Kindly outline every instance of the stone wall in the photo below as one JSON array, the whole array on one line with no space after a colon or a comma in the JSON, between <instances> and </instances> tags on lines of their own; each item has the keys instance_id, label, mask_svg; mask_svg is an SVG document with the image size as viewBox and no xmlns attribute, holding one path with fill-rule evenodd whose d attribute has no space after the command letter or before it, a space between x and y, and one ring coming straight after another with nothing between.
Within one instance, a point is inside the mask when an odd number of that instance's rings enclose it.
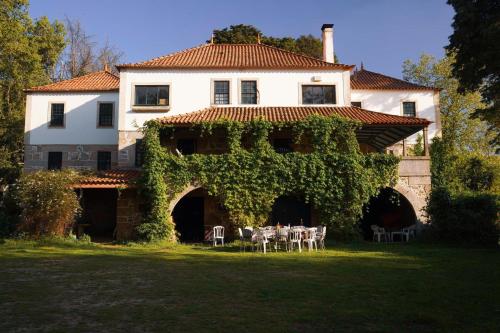
<instances>
[{"instance_id":1,"label":"stone wall","mask_svg":"<svg viewBox=\"0 0 500 333\"><path fill-rule=\"evenodd\" d=\"M408 199L415 211L417 218L420 222L427 222L427 218L423 210L426 204L426 201L430 193L431 189L430 156L408 156L403 157L399 165L398 172L399 178L398 183L394 188Z\"/></svg>"},{"instance_id":2,"label":"stone wall","mask_svg":"<svg viewBox=\"0 0 500 333\"><path fill-rule=\"evenodd\" d=\"M137 131L119 131L118 138L119 136L118 149L118 167L121 169L126 169L135 168L135 161L136 143L137 139L142 139L143 136L141 132Z\"/></svg>"},{"instance_id":3,"label":"stone wall","mask_svg":"<svg viewBox=\"0 0 500 333\"><path fill-rule=\"evenodd\" d=\"M130 240L136 238L137 234L135 228L142 222L143 212L140 199L136 189L132 188L128 189L120 190L118 194L117 204L116 225L116 234L115 236L117 240Z\"/></svg>"},{"instance_id":4,"label":"stone wall","mask_svg":"<svg viewBox=\"0 0 500 333\"><path fill-rule=\"evenodd\" d=\"M53 145L26 145L24 155L24 171L33 171L43 169L47 169L48 165L48 152L62 152L62 168L71 168L83 170L96 170L97 166L97 151L111 151L112 168L117 168L117 145Z\"/></svg>"}]
</instances>

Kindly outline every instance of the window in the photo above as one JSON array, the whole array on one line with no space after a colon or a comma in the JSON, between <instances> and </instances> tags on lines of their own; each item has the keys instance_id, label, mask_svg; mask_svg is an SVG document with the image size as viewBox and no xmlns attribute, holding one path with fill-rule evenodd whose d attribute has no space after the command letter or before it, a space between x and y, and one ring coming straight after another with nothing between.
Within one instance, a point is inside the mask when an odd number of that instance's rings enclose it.
<instances>
[{"instance_id":1,"label":"window","mask_svg":"<svg viewBox=\"0 0 500 333\"><path fill-rule=\"evenodd\" d=\"M99 151L97 157L97 170L101 171L102 170L107 170L111 169L111 152Z\"/></svg>"},{"instance_id":2,"label":"window","mask_svg":"<svg viewBox=\"0 0 500 333\"><path fill-rule=\"evenodd\" d=\"M336 104L336 94L334 85L302 85L302 104Z\"/></svg>"},{"instance_id":3,"label":"window","mask_svg":"<svg viewBox=\"0 0 500 333\"><path fill-rule=\"evenodd\" d=\"M362 107L362 103L360 102L351 102L351 105L357 107L361 108Z\"/></svg>"},{"instance_id":4,"label":"window","mask_svg":"<svg viewBox=\"0 0 500 333\"><path fill-rule=\"evenodd\" d=\"M60 170L62 167L62 152L48 152L48 170Z\"/></svg>"},{"instance_id":5,"label":"window","mask_svg":"<svg viewBox=\"0 0 500 333\"><path fill-rule=\"evenodd\" d=\"M415 102L403 102L403 115L409 117L416 117L416 107Z\"/></svg>"},{"instance_id":6,"label":"window","mask_svg":"<svg viewBox=\"0 0 500 333\"><path fill-rule=\"evenodd\" d=\"M141 139L136 139L135 148L135 166L138 167L142 167L144 161L143 160L143 140Z\"/></svg>"},{"instance_id":7,"label":"window","mask_svg":"<svg viewBox=\"0 0 500 333\"><path fill-rule=\"evenodd\" d=\"M141 85L139 86L135 86L135 105L140 106L169 106L169 86L167 85L158 86L148 85Z\"/></svg>"},{"instance_id":8,"label":"window","mask_svg":"<svg viewBox=\"0 0 500 333\"><path fill-rule=\"evenodd\" d=\"M274 150L278 153L282 154L291 152L293 151L292 146L292 140L290 139L284 138L286 139L274 139L273 144Z\"/></svg>"},{"instance_id":9,"label":"window","mask_svg":"<svg viewBox=\"0 0 500 333\"><path fill-rule=\"evenodd\" d=\"M178 139L177 142L177 150L178 150L184 155L190 155L196 153L196 141L193 139Z\"/></svg>"},{"instance_id":10,"label":"window","mask_svg":"<svg viewBox=\"0 0 500 333\"><path fill-rule=\"evenodd\" d=\"M218 104L222 105L229 104L230 102L230 85L229 81L214 81L214 85L213 90L214 88L213 104Z\"/></svg>"},{"instance_id":11,"label":"window","mask_svg":"<svg viewBox=\"0 0 500 333\"><path fill-rule=\"evenodd\" d=\"M114 105L113 103L105 102L100 102L102 103L98 103L98 126L101 127L113 127L113 113Z\"/></svg>"},{"instance_id":12,"label":"window","mask_svg":"<svg viewBox=\"0 0 500 333\"><path fill-rule=\"evenodd\" d=\"M257 81L241 81L241 104L257 104Z\"/></svg>"},{"instance_id":13,"label":"window","mask_svg":"<svg viewBox=\"0 0 500 333\"><path fill-rule=\"evenodd\" d=\"M63 127L64 125L64 104L62 103L52 103L51 106L50 127Z\"/></svg>"}]
</instances>

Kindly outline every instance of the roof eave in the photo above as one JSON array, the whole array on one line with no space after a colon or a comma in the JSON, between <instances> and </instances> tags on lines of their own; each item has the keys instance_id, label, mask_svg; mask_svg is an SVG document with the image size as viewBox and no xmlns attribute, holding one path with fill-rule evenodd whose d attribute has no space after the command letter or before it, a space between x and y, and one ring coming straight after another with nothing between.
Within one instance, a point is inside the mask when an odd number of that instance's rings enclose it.
<instances>
[{"instance_id":1,"label":"roof eave","mask_svg":"<svg viewBox=\"0 0 500 333\"><path fill-rule=\"evenodd\" d=\"M65 89L67 90L60 89L52 90L48 90L28 89L22 90L26 93L83 93L104 92L118 92L120 88L114 88L112 89L96 89L84 90L86 89L73 90Z\"/></svg>"}]
</instances>

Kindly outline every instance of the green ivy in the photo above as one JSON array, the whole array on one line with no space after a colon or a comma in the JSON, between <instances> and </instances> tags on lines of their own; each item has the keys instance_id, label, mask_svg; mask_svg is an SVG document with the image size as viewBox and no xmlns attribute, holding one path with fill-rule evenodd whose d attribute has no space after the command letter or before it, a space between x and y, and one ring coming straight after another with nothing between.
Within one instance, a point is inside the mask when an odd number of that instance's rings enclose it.
<instances>
[{"instance_id":1,"label":"green ivy","mask_svg":"<svg viewBox=\"0 0 500 333\"><path fill-rule=\"evenodd\" d=\"M268 220L275 200L282 195L300 195L318 211L320 222L344 233L356 232L356 225L362 213L362 208L381 188L396 182L398 158L388 154L361 154L355 133L361 123L338 117L310 116L302 121L275 123L260 119L244 123L225 120L199 123L192 126L193 131L202 137L212 135L215 129L225 129L229 151L224 154L199 154L180 156L171 153L160 144L160 136L173 136L175 129L155 121L148 122L143 129L144 135L144 160L142 182L142 190L148 204L148 213L145 222L138 227L139 232L146 240L175 239L175 229L168 210L169 202L190 184L196 184L206 189L210 195L217 197L228 211L232 224L239 226L245 225L260 226ZM271 130L290 129L294 135L295 142L309 144L314 150L310 153L294 153L280 154L275 152L268 140ZM242 137L251 139L250 149L242 147Z\"/></svg>"}]
</instances>

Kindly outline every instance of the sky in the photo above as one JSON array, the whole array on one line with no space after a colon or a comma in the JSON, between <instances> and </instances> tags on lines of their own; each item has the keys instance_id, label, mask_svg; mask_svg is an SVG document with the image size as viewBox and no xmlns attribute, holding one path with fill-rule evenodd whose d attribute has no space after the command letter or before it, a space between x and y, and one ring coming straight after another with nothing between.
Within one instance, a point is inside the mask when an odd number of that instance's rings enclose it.
<instances>
[{"instance_id":1,"label":"sky","mask_svg":"<svg viewBox=\"0 0 500 333\"><path fill-rule=\"evenodd\" d=\"M268 36L280 37L289 36L295 37L308 34L320 37L322 23L333 23L335 51L341 63L359 65L362 61L366 69L401 78L402 62L407 59L417 60L420 54L427 53L441 58L444 54L443 47L448 44L448 36L452 33L451 24L454 12L445 0L253 0L114 0L31 0L29 12L33 18L45 16L52 20L78 19L88 34L101 44L108 39L111 44L124 52L123 62L142 61L205 43L210 37L213 30L237 24L252 24Z\"/></svg>"}]
</instances>

